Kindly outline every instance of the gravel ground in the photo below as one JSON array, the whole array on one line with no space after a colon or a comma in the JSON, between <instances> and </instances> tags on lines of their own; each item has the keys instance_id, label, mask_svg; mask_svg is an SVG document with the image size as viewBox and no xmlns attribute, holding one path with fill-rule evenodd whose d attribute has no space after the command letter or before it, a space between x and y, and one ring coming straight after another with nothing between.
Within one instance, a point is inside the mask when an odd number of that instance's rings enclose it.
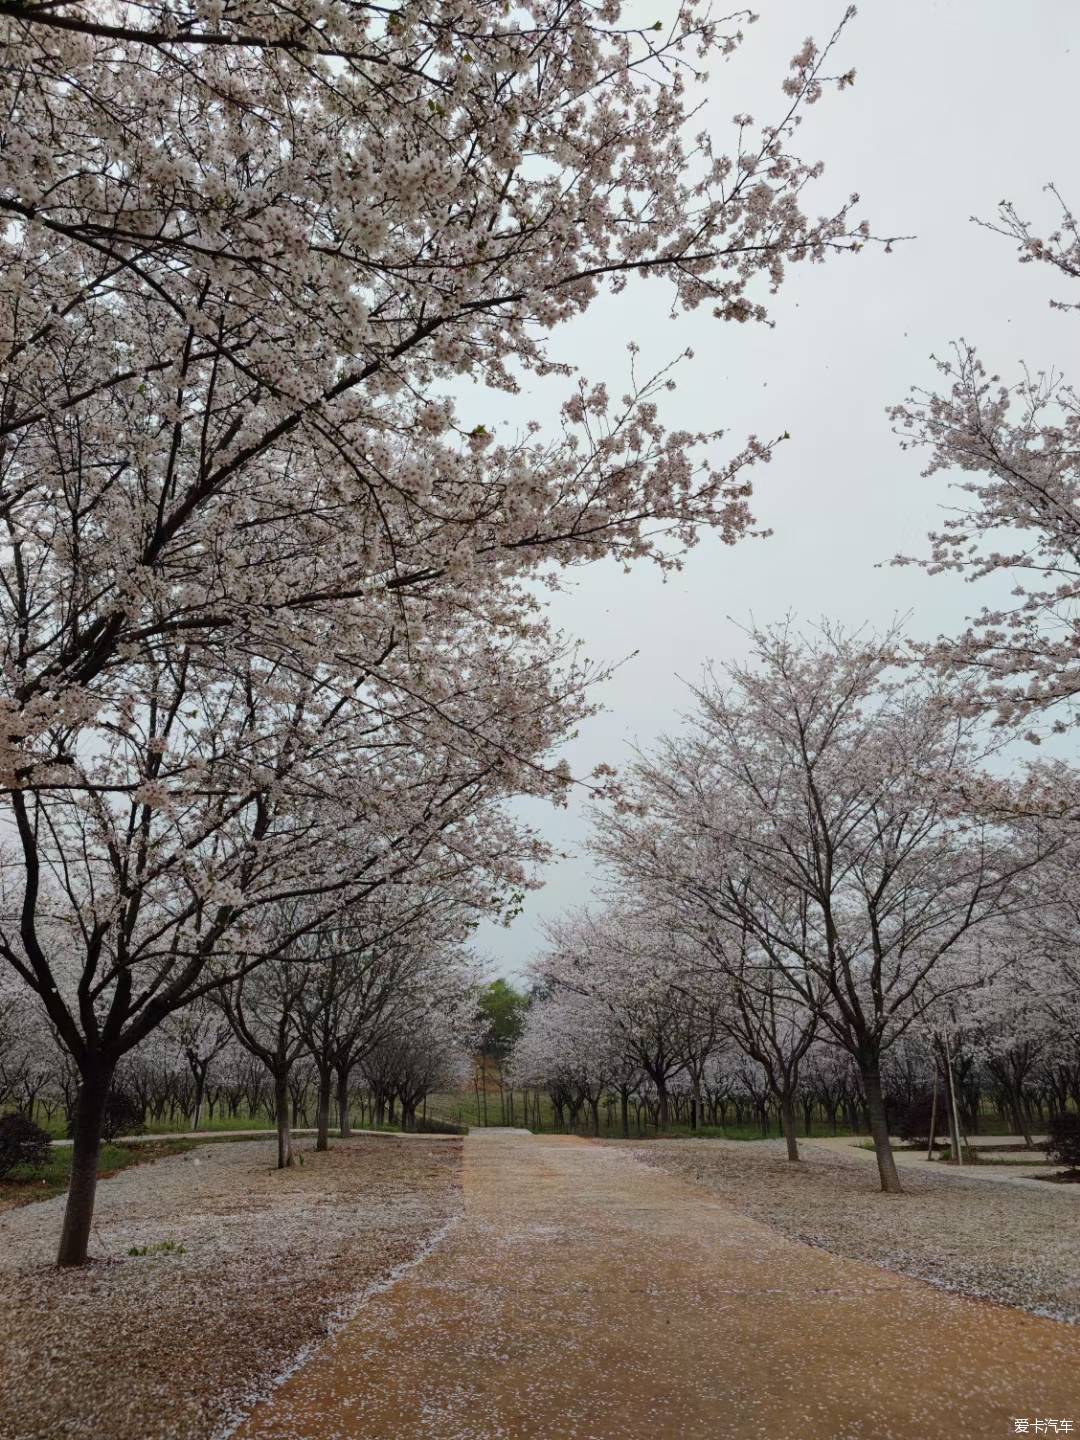
<instances>
[{"instance_id":1,"label":"gravel ground","mask_svg":"<svg viewBox=\"0 0 1080 1440\"><path fill-rule=\"evenodd\" d=\"M208 1145L181 1156L128 1170L100 1185L90 1267L59 1272L51 1265L62 1213L63 1197L0 1214L0 1440L49 1440L71 1436L108 1440L200 1440L225 1433L297 1358L394 1272L424 1251L461 1211L461 1141L383 1138L338 1142L323 1156L304 1146L304 1165L283 1173L273 1170L274 1142L248 1141ZM167 1242L185 1252L129 1257L129 1248Z\"/></svg>"},{"instance_id":2,"label":"gravel ground","mask_svg":"<svg viewBox=\"0 0 1080 1440\"><path fill-rule=\"evenodd\" d=\"M903 1196L883 1196L877 1189L876 1172L860 1159L805 1145L799 1166L787 1162L781 1141L739 1142L716 1140L654 1141L631 1149L636 1158L702 1185L738 1211L790 1237L843 1256L860 1259L970 1296L981 1297L1080 1325L1080 1235L1075 1196L1054 1185L991 1185L978 1180L905 1169L902 1173Z\"/></svg>"}]
</instances>

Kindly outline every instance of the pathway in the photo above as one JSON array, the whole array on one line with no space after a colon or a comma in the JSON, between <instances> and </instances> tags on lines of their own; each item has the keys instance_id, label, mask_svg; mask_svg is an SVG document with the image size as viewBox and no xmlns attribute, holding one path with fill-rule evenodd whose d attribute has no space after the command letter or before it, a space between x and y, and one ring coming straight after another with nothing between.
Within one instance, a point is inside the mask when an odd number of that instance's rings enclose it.
<instances>
[{"instance_id":1,"label":"pathway","mask_svg":"<svg viewBox=\"0 0 1080 1440\"><path fill-rule=\"evenodd\" d=\"M927 1160L925 1149L915 1151L895 1148L894 1159L899 1168L918 1170L948 1179L974 1180L1019 1185L1026 1190L1031 1189L1031 1178L1058 1173L1062 1167L1048 1166L1044 1159L1025 1164L1023 1156L1008 1158L1007 1163L966 1164L958 1167L941 1163L940 1159ZM809 1145L854 1157L871 1166L876 1166L876 1157L863 1137L815 1137L808 1140L800 1139L800 1145ZM1080 1201L1080 1184L1055 1185L1055 1192ZM994 1144L1014 1137L979 1137L981 1143L975 1149L986 1149ZM1080 1424L1076 1433L1080 1436Z\"/></svg>"},{"instance_id":2,"label":"pathway","mask_svg":"<svg viewBox=\"0 0 1080 1440\"><path fill-rule=\"evenodd\" d=\"M479 1131L465 1141L465 1215L439 1249L367 1305L239 1427L234 1440L639 1440L724 1440L728 1436L797 1437L801 1440L865 1440L1004 1437L1013 1432L1012 1417L1070 1419L1080 1435L1080 1329L942 1292L916 1281L793 1242L719 1204L708 1193L613 1149L566 1137L535 1137L516 1131ZM892 1200L882 1197L883 1226Z\"/></svg>"}]
</instances>

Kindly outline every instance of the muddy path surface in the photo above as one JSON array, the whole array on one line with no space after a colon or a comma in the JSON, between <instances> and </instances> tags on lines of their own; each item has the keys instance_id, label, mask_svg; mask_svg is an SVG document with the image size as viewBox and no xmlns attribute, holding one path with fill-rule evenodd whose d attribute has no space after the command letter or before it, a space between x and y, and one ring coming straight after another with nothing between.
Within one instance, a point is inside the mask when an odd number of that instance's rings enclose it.
<instances>
[{"instance_id":1,"label":"muddy path surface","mask_svg":"<svg viewBox=\"0 0 1080 1440\"><path fill-rule=\"evenodd\" d=\"M1080 1328L945 1293L912 1279L800 1244L731 1210L695 1185L586 1140L482 1130L465 1141L465 1215L433 1254L366 1306L236 1430L237 1440L654 1440L718 1440L726 1436L872 1437L1003 1437L1014 1432L1014 1417L1069 1419L1080 1434ZM882 1197L883 1225L894 1200Z\"/></svg>"}]
</instances>

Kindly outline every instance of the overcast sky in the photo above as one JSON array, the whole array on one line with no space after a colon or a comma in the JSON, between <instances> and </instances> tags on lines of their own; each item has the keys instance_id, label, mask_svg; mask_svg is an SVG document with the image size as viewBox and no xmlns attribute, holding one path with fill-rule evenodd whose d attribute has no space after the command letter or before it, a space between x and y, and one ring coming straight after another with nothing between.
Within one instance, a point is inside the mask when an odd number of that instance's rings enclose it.
<instances>
[{"instance_id":1,"label":"overcast sky","mask_svg":"<svg viewBox=\"0 0 1080 1440\"><path fill-rule=\"evenodd\" d=\"M1047 305L1062 290L1048 267L1019 266L1011 243L969 223L974 214L988 219L1006 196L1044 231L1053 227L1054 206L1042 187L1053 179L1068 197L1080 191L1072 97L1080 58L1080 4L1075 0L864 0L841 42L835 71L857 68L855 88L827 95L807 113L796 148L827 166L810 208L819 213L854 189L875 233L914 235L890 255L875 251L795 268L772 306L773 329L718 323L703 312L670 318L670 293L654 281L604 303L556 338L558 353L620 394L625 386L624 344L638 342L641 366L664 363L689 345L696 351L664 405L669 425L730 432L729 453L746 434L792 433L769 467L757 467L755 514L775 535L729 548L707 535L672 579L643 566L628 576L612 565L580 571L552 608L557 625L582 639L590 658L613 660L637 651L597 696L606 707L564 751L577 775L602 762L625 764L630 748L675 727L703 664L742 654L741 623L799 617L885 625L899 612L918 636L953 631L982 599L957 580L877 566L898 551L920 552L947 496L941 479L923 481L918 456L901 452L884 411L913 385L935 381L931 356L962 336L976 343L988 364L1012 377L1021 362L1075 371L1076 321ZM764 0L739 52L710 76L706 119L720 149L737 111L764 122L780 114L780 82L807 32L825 40L845 8L831 0ZM545 888L528 896L524 913L508 930L485 924L476 941L500 973L519 973L542 942L541 919L589 900L595 878L584 850L588 808L580 794L566 812L532 803L520 811L569 857L547 869ZM550 392L535 390L520 401L543 422ZM660 17L668 0L644 0Z\"/></svg>"}]
</instances>

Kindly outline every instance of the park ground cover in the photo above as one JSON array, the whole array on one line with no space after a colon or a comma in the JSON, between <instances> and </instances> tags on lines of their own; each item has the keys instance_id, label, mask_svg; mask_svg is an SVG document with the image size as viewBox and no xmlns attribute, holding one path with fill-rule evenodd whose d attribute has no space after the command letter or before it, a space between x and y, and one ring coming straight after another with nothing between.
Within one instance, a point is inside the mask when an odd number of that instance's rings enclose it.
<instances>
[{"instance_id":1,"label":"park ground cover","mask_svg":"<svg viewBox=\"0 0 1080 1440\"><path fill-rule=\"evenodd\" d=\"M45 1165L40 1167L17 1166L0 1179L0 1213L27 1204L37 1203L66 1193L70 1177L71 1149L66 1147L52 1147ZM107 1179L134 1165L145 1164L184 1153L194 1147L195 1142L181 1139L141 1143L105 1142L101 1149L98 1169L99 1179Z\"/></svg>"},{"instance_id":2,"label":"park ground cover","mask_svg":"<svg viewBox=\"0 0 1080 1440\"><path fill-rule=\"evenodd\" d=\"M618 1142L638 1159L701 1185L734 1209L795 1239L846 1257L862 1260L971 1296L985 1298L1055 1318L1080 1324L1080 1205L1073 1188L1018 1181L1005 1184L905 1169L902 1195L882 1196L873 1169L864 1159L804 1144L799 1165L787 1162L782 1141L747 1144L717 1140L680 1140L635 1145Z\"/></svg>"},{"instance_id":3,"label":"park ground cover","mask_svg":"<svg viewBox=\"0 0 1080 1440\"><path fill-rule=\"evenodd\" d=\"M424 1251L460 1209L461 1142L378 1136L337 1142L323 1155L303 1145L303 1165L276 1172L272 1140L208 1144L153 1164L133 1165L101 1186L91 1250L95 1262L75 1272L51 1266L62 1210L61 1198L0 1213L0 1436L5 1440L54 1440L58 1435L114 1440L183 1440L225 1432L230 1420L367 1292Z\"/></svg>"}]
</instances>

